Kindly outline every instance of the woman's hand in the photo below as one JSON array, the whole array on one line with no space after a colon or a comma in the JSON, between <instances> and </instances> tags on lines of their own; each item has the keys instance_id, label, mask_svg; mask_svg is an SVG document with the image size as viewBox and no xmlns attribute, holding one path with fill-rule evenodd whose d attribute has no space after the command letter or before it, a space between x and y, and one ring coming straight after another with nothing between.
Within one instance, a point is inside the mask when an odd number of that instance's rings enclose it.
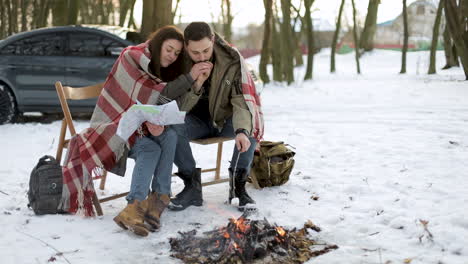
<instances>
[{"instance_id":1,"label":"woman's hand","mask_svg":"<svg viewBox=\"0 0 468 264\"><path fill-rule=\"evenodd\" d=\"M148 130L153 136L157 136L161 135L164 130L164 126L152 124L153 123L146 122L146 127L147 125Z\"/></svg>"}]
</instances>

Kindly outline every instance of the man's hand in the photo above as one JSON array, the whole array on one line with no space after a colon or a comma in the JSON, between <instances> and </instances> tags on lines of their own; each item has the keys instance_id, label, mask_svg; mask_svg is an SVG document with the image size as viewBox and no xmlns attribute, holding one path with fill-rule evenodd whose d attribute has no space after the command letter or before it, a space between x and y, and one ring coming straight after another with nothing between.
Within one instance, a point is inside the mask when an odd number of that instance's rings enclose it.
<instances>
[{"instance_id":1,"label":"man's hand","mask_svg":"<svg viewBox=\"0 0 468 264\"><path fill-rule=\"evenodd\" d=\"M195 92L199 92L203 84L209 77L211 73L212 67L213 69L213 64L210 62L202 62L195 65L202 64L204 65L200 67L202 68L201 69L197 78L196 77L195 86Z\"/></svg>"},{"instance_id":2,"label":"man's hand","mask_svg":"<svg viewBox=\"0 0 468 264\"><path fill-rule=\"evenodd\" d=\"M200 62L195 64L194 64L191 69L190 74L193 80L197 80L200 75L201 74L205 71L207 70L211 71L213 64L210 62Z\"/></svg>"},{"instance_id":3,"label":"man's hand","mask_svg":"<svg viewBox=\"0 0 468 264\"><path fill-rule=\"evenodd\" d=\"M251 144L249 138L243 133L238 133L235 138L235 143L238 150L238 151L242 153L248 150Z\"/></svg>"},{"instance_id":4,"label":"man's hand","mask_svg":"<svg viewBox=\"0 0 468 264\"><path fill-rule=\"evenodd\" d=\"M157 136L161 135L164 130L164 126L152 124L153 123L146 122L146 127L147 125L148 130L153 136Z\"/></svg>"}]
</instances>

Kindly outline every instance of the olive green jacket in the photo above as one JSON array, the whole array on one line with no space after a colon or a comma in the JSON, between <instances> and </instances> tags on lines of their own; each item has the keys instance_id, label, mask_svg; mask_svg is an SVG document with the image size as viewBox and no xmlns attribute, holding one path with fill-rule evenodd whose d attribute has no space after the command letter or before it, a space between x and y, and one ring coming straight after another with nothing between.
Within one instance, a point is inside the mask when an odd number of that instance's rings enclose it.
<instances>
[{"instance_id":1,"label":"olive green jacket","mask_svg":"<svg viewBox=\"0 0 468 264\"><path fill-rule=\"evenodd\" d=\"M213 55L215 59L214 67L211 73L211 85L208 96L209 104L209 112L214 126L221 130L226 120L232 117L234 132L238 129L244 129L251 133L252 131L252 115L245 101L242 91L241 68L239 54L232 48L219 35L215 34L214 48ZM197 103L202 93L196 94L193 88L178 100L180 111L190 111ZM190 58L186 59L192 64Z\"/></svg>"}]
</instances>

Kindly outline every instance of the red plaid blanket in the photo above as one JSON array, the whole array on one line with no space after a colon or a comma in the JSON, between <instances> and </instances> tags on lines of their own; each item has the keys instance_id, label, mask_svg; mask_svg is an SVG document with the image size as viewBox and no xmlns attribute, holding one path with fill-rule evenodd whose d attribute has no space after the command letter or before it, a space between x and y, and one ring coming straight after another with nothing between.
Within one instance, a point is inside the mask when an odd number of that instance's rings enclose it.
<instances>
[{"instance_id":1,"label":"red plaid blanket","mask_svg":"<svg viewBox=\"0 0 468 264\"><path fill-rule=\"evenodd\" d=\"M252 135L256 138L259 143L263 138L264 130L264 126L263 113L261 107L261 103L259 95L257 94L255 84L248 70L247 65L243 57L235 47L231 47L239 53L240 60L241 64L242 86L243 95L247 105L252 115L252 122L253 128Z\"/></svg>"},{"instance_id":2,"label":"red plaid blanket","mask_svg":"<svg viewBox=\"0 0 468 264\"><path fill-rule=\"evenodd\" d=\"M144 104L156 104L158 96L165 86L158 78L150 73L149 66L151 56L148 47L148 43L143 43L137 46L127 47L120 55L107 78L102 92L98 99L91 121L91 126L75 136L70 141L63 171L63 191L60 209L73 213L82 213L86 216L94 216L92 200L94 195L94 189L92 180L93 172L96 173L96 168L112 169L123 154L125 145L130 149L135 140L135 134L126 142L115 134L122 114L137 100Z\"/></svg>"}]
</instances>

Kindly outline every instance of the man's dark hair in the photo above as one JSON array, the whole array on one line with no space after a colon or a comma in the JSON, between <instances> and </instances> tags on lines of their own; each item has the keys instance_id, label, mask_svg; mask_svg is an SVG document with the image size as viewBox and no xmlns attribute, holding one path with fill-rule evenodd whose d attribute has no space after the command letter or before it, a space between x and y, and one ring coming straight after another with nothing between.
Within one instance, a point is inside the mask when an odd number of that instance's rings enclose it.
<instances>
[{"instance_id":1,"label":"man's dark hair","mask_svg":"<svg viewBox=\"0 0 468 264\"><path fill-rule=\"evenodd\" d=\"M213 33L210 26L205 22L193 22L188 25L187 26L184 31L184 38L185 44L188 44L190 40L194 41L198 41L201 40L206 37L207 38L211 39L213 35Z\"/></svg>"}]
</instances>

